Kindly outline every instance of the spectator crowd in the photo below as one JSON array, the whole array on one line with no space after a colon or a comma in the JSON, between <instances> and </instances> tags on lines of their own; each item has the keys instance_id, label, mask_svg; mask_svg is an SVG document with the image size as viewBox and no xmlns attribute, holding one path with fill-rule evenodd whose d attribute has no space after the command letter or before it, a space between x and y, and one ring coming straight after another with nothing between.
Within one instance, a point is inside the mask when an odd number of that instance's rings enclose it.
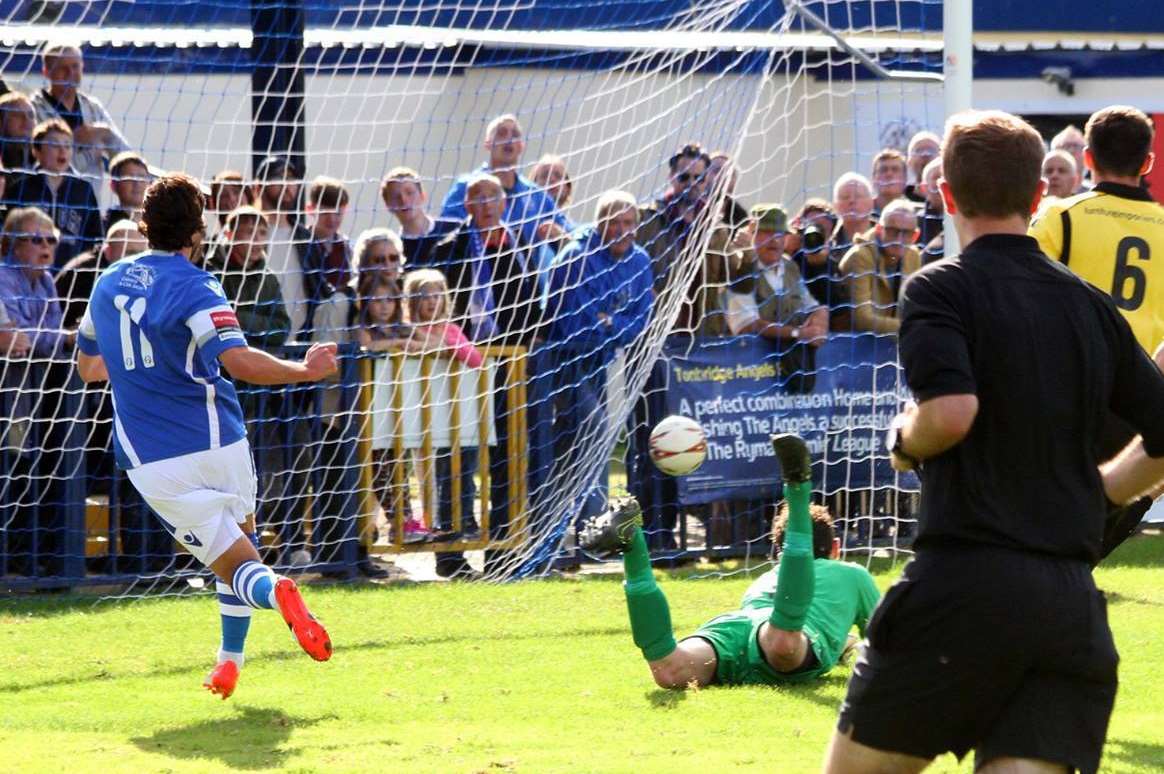
<instances>
[{"instance_id":1,"label":"spectator crowd","mask_svg":"<svg viewBox=\"0 0 1164 774\"><path fill-rule=\"evenodd\" d=\"M781 376L795 389L795 375L812 371L814 351L834 332L897 333L897 300L904 277L943 255L940 139L930 131L917 132L905 149L880 150L867 173L851 170L837 177L830 200L811 197L793 213L778 203L741 203L736 192L738 172L730 155L687 142L666 159L667 186L650 202L618 190L601 192L591 220L575 221L567 212L577 193L567 156L547 152L529 167L526 139L518 116L495 117L484 131L482 164L457 178L438 206L429 201L429 177L404 165L387 170L378 191L391 220L353 236L345 230L351 194L342 181L326 176L310 177L291 156L269 156L251 175L224 169L206 183L207 210L212 220L199 261L221 284L251 345L272 350L296 342L339 341L374 351L437 352L470 368L481 366L483 346L559 346L582 349L592 374L640 337L664 297L680 305L673 331L696 337L757 335L778 344ZM146 248L136 221L154 168L125 138L100 102L83 91L84 62L79 48L54 44L43 53L45 88L31 95L9 90L0 97L0 206L4 210L0 286L0 345L6 388L21 378L17 364L39 360L68 362L93 281L106 266ZM263 493L260 520L274 527L281 562L294 565L320 559L321 540L304 535L301 515L318 459L301 453L308 443L306 424L287 420L311 411L303 392L271 390L244 397ZM456 537L476 537L481 529L473 517L476 450L462 449L459 466L447 448L434 450L437 509L423 518L395 493L410 461L378 451L374 481L390 519L401 500L405 542L447 539L453 528L452 492L459 488L462 504ZM603 415L604 383L582 377L554 403L556 437L604 432L590 417ZM1082 189L1082 134L1069 128L1055 138L1043 166L1052 196L1066 197ZM507 498L504 454L490 455L492 502ZM512 408L500 390L493 406L499 429ZM448 554L443 574L467 573L460 555ZM606 495L596 483L582 511L594 512ZM102 213L95 193L108 184L114 205ZM96 417L109 415L103 399L90 395ZM490 531L504 527L504 512L491 517ZM63 380L68 371L49 368L47 378ZM461 486L451 487L454 466L460 470Z\"/></svg>"}]
</instances>

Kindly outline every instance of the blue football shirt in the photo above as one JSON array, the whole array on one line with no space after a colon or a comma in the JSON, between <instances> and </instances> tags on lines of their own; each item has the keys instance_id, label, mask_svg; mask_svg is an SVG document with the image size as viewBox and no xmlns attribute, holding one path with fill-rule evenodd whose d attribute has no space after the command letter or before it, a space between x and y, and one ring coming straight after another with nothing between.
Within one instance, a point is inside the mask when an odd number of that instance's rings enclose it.
<instances>
[{"instance_id":1,"label":"blue football shirt","mask_svg":"<svg viewBox=\"0 0 1164 774\"><path fill-rule=\"evenodd\" d=\"M108 371L114 403L114 447L119 466L132 469L147 463L226 446L245 437L245 424L234 386L221 372L217 357L230 348L248 345L218 280L192 265L180 254L148 252L118 261L103 272L96 282L77 337L79 350L90 356L102 355Z\"/></svg>"}]
</instances>

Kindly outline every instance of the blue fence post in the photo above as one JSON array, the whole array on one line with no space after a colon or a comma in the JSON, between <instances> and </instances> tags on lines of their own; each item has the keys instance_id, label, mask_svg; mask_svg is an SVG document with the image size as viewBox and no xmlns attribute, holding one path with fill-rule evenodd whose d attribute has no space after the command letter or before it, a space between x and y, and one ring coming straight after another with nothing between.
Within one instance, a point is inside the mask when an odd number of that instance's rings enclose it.
<instances>
[{"instance_id":1,"label":"blue fence post","mask_svg":"<svg viewBox=\"0 0 1164 774\"><path fill-rule=\"evenodd\" d=\"M86 476L85 445L85 435L80 408L83 404L83 387L74 369L70 369L70 374L58 410L58 415L66 419L68 425L61 453L61 470L65 472L65 484L63 488L62 518L63 524L63 576L69 580L82 581L86 573L86 491L89 482Z\"/></svg>"}]
</instances>

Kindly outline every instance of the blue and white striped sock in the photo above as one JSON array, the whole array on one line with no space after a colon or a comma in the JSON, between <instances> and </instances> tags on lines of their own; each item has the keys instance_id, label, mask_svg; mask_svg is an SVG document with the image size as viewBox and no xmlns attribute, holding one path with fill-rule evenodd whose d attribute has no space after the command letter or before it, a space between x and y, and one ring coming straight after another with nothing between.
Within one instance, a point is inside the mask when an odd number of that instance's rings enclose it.
<instances>
[{"instance_id":1,"label":"blue and white striped sock","mask_svg":"<svg viewBox=\"0 0 1164 774\"><path fill-rule=\"evenodd\" d=\"M243 653L253 611L236 596L229 585L218 580L216 586L222 625L222 639L218 657L218 663L228 660L233 660L241 668L244 662Z\"/></svg>"},{"instance_id":2,"label":"blue and white striped sock","mask_svg":"<svg viewBox=\"0 0 1164 774\"><path fill-rule=\"evenodd\" d=\"M274 587L278 578L270 568L256 560L249 560L241 564L236 570L233 576L231 586L236 596L242 603L251 608L275 609L274 592Z\"/></svg>"}]
</instances>

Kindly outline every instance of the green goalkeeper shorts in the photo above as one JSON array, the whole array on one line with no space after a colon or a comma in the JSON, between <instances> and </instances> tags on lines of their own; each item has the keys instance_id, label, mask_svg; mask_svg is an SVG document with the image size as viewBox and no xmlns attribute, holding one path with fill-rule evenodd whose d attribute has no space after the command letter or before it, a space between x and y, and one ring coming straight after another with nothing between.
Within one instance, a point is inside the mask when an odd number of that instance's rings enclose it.
<instances>
[{"instance_id":1,"label":"green goalkeeper shorts","mask_svg":"<svg viewBox=\"0 0 1164 774\"><path fill-rule=\"evenodd\" d=\"M761 625L768 622L771 607L740 610L718 616L699 627L691 636L703 639L711 644L717 655L716 682L725 685L773 685L812 680L828 672L833 665L821 659L821 652L817 645L819 634L808 625L803 629L815 657L812 665L791 673L779 672L769 665L761 650L758 637Z\"/></svg>"}]
</instances>

